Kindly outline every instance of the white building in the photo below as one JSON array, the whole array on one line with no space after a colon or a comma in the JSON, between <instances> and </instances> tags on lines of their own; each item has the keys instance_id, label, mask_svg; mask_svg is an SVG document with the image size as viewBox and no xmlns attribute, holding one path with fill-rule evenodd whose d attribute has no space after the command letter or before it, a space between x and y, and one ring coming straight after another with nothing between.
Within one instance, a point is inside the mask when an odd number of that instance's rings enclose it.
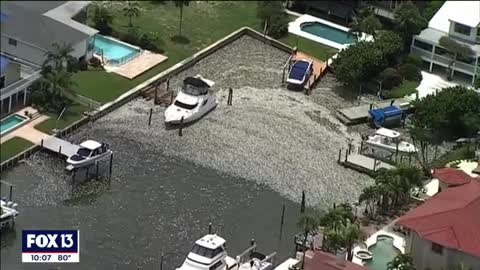
<instances>
[{"instance_id":1,"label":"white building","mask_svg":"<svg viewBox=\"0 0 480 270\"><path fill-rule=\"evenodd\" d=\"M473 56L466 59L457 59L456 64L452 66L453 72L453 76L457 75L467 78L473 83L475 79L480 73L480 9L480 1L446 1L430 21L427 28L413 38L411 46L411 51L419 56L425 61L429 63L429 71L431 72L436 67L448 68L452 64L452 59L447 50L439 45L440 37L447 36L468 47L474 52Z\"/></svg>"},{"instance_id":2,"label":"white building","mask_svg":"<svg viewBox=\"0 0 480 270\"><path fill-rule=\"evenodd\" d=\"M5 74L2 66L2 72L3 83L0 90L0 97L1 115L9 114L20 105L25 105L28 101L28 88L40 75L39 70L46 57L46 53L51 49L53 43L72 45L74 50L71 55L78 59L84 58L89 59L93 54L93 45L94 35L99 31L73 20L72 17L83 11L88 5L90 1L1 1L0 17L1 35L1 45L2 61L9 62L4 71L9 74ZM14 70L21 70L14 74Z\"/></svg>"}]
</instances>

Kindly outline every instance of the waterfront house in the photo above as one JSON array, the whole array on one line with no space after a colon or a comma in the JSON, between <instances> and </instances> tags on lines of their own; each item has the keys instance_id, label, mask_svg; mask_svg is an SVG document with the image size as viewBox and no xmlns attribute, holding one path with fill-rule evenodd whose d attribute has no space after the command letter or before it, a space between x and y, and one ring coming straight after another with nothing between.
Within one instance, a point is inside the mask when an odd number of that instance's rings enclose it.
<instances>
[{"instance_id":1,"label":"waterfront house","mask_svg":"<svg viewBox=\"0 0 480 270\"><path fill-rule=\"evenodd\" d=\"M345 253L343 253L336 255L321 251L315 251L313 252L307 252L307 257L306 255L304 270L369 270L365 267L351 262L346 259Z\"/></svg>"},{"instance_id":2,"label":"waterfront house","mask_svg":"<svg viewBox=\"0 0 480 270\"><path fill-rule=\"evenodd\" d=\"M90 1L1 1L0 17L2 61L8 62L5 67L8 72L3 80L0 95L1 115L12 113L20 105L28 104L28 88L34 81L40 77L39 70L45 59L45 55L52 47L52 43L71 44L74 50L71 55L78 59L84 58L89 59L93 54L93 48L94 36L98 31L72 19L75 16L83 12L88 5ZM2 66L2 77L4 76Z\"/></svg>"},{"instance_id":3,"label":"waterfront house","mask_svg":"<svg viewBox=\"0 0 480 270\"><path fill-rule=\"evenodd\" d=\"M429 199L421 205L409 211L403 216L397 220L396 224L403 226L406 230L406 253L410 254L417 269L422 270L427 269L453 269L462 263L469 269L480 270L480 181L475 178L462 185L447 188Z\"/></svg>"},{"instance_id":4,"label":"waterfront house","mask_svg":"<svg viewBox=\"0 0 480 270\"><path fill-rule=\"evenodd\" d=\"M473 84L475 79L480 73L480 8L480 1L446 1L429 22L428 28L424 29L420 34L413 37L411 47L411 51L419 56L429 64L429 71L431 72L437 67L444 69L452 67L452 75L464 78ZM452 66L452 56L447 50L439 45L439 41L442 36L447 36L459 43L470 48L474 52L474 56L457 60L455 65Z\"/></svg>"}]
</instances>

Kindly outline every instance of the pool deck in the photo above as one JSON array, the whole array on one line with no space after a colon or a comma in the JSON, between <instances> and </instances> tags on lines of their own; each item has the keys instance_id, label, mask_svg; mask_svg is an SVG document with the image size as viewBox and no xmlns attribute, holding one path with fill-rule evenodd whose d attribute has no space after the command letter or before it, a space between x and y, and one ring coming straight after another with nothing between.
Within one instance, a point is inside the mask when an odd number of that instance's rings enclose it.
<instances>
[{"instance_id":1,"label":"pool deck","mask_svg":"<svg viewBox=\"0 0 480 270\"><path fill-rule=\"evenodd\" d=\"M367 238L365 242L364 241L364 246L357 245L353 250L354 254L359 250L364 250L366 245L366 250L371 246L376 244L378 236L385 236L389 237L393 239L393 245L397 250L403 254L405 254L406 241L403 235L400 234L393 231L393 226L397 220L394 220L389 224L384 227ZM352 262L363 266L363 261L355 256L353 256Z\"/></svg>"},{"instance_id":2,"label":"pool deck","mask_svg":"<svg viewBox=\"0 0 480 270\"><path fill-rule=\"evenodd\" d=\"M42 139L48 138L50 135L41 132L33 127L38 124L50 118L50 117L45 115L41 115L41 116L32 120L28 122L22 126L12 131L7 134L0 137L0 143L3 143L14 137L19 137L27 140L35 144L39 145ZM28 111L33 114L38 111L31 107L26 107L22 109L16 113L21 114L25 111Z\"/></svg>"},{"instance_id":3,"label":"pool deck","mask_svg":"<svg viewBox=\"0 0 480 270\"><path fill-rule=\"evenodd\" d=\"M119 75L127 78L132 79L138 76L146 71L163 62L167 60L167 56L160 54L153 53L149 51L145 50L142 54L130 61L117 67L105 66L105 70L108 72L113 72Z\"/></svg>"}]
</instances>

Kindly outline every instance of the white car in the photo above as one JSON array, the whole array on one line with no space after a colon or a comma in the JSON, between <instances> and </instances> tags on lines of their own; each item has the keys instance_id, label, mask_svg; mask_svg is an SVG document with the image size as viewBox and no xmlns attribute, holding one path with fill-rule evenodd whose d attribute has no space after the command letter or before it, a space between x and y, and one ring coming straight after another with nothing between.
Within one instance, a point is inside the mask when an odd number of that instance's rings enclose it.
<instances>
[{"instance_id":1,"label":"white car","mask_svg":"<svg viewBox=\"0 0 480 270\"><path fill-rule=\"evenodd\" d=\"M179 124L183 117L183 123L186 123L194 121L202 117L217 106L217 102L215 97L209 90L213 82L204 79L199 76L194 77L188 77L184 79L184 85L181 91L179 92L174 101L165 111L165 123L170 124Z\"/></svg>"},{"instance_id":2,"label":"white car","mask_svg":"<svg viewBox=\"0 0 480 270\"><path fill-rule=\"evenodd\" d=\"M67 159L67 163L75 168L77 168L92 165L96 161L101 159L112 154L112 152L108 145L104 143L100 143L96 141L92 140L88 140L81 143L80 147L77 151L77 153L71 156Z\"/></svg>"}]
</instances>

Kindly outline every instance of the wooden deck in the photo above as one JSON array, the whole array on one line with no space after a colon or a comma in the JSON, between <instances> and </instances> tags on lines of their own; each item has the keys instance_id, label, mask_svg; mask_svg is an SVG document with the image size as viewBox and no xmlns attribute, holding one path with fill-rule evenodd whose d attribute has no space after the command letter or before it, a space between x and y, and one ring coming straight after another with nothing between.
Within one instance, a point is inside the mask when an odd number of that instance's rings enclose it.
<instances>
[{"instance_id":1,"label":"wooden deck","mask_svg":"<svg viewBox=\"0 0 480 270\"><path fill-rule=\"evenodd\" d=\"M52 136L49 137L41 141L41 146L46 149L64 156L69 157L77 153L79 146L63 140L59 138Z\"/></svg>"},{"instance_id":2,"label":"wooden deck","mask_svg":"<svg viewBox=\"0 0 480 270\"><path fill-rule=\"evenodd\" d=\"M376 171L383 168L386 169L393 169L396 167L389 164L373 158L360 154L351 154L347 155L345 159L339 161L343 166L362 172L368 173Z\"/></svg>"},{"instance_id":3,"label":"wooden deck","mask_svg":"<svg viewBox=\"0 0 480 270\"><path fill-rule=\"evenodd\" d=\"M309 78L308 82L304 85L304 89L309 93L310 92L312 87L315 83L321 76L322 72L326 69L326 63L316 58L302 52L298 51L293 55L292 60L294 61L304 59L313 61L313 71Z\"/></svg>"},{"instance_id":4,"label":"wooden deck","mask_svg":"<svg viewBox=\"0 0 480 270\"><path fill-rule=\"evenodd\" d=\"M366 105L361 105L353 107L341 109L337 110L337 118L343 122L344 124L349 125L357 124L366 122L368 118L368 112L370 109L370 104L364 104ZM403 98L398 98L400 99L395 99L393 104L398 106L405 111L409 110L411 107L409 101ZM383 101L372 103L376 107L384 107L390 105L392 100L383 100Z\"/></svg>"}]
</instances>

